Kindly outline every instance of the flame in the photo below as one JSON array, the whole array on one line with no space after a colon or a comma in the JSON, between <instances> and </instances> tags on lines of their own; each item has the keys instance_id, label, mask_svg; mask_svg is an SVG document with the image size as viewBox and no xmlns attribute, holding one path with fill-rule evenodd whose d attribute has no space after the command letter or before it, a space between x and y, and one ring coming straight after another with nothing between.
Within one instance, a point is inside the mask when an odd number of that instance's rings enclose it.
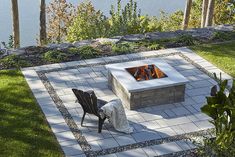
<instances>
[{"instance_id":1,"label":"flame","mask_svg":"<svg viewBox=\"0 0 235 157\"><path fill-rule=\"evenodd\" d=\"M130 74L134 76L134 77L137 81L148 80L162 78L166 77L166 76L159 68L154 65L145 65L141 66L132 68L128 68L127 70Z\"/></svg>"}]
</instances>

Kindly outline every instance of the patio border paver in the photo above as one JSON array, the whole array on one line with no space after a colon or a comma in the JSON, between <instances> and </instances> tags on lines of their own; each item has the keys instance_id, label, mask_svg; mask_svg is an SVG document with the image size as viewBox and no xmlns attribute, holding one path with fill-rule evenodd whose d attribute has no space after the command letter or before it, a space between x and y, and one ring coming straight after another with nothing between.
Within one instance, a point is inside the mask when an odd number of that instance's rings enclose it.
<instances>
[{"instance_id":1,"label":"patio border paver","mask_svg":"<svg viewBox=\"0 0 235 157\"><path fill-rule=\"evenodd\" d=\"M216 70L217 74L221 72L225 79L229 79L230 86L232 83L232 77L222 71L201 57L196 54L191 50L185 47L180 48L176 48L156 51L151 51L132 54L99 58L86 60L63 63L27 68L21 69L37 101L44 113L48 120L50 126L65 153L69 151L69 155L81 155L84 153L88 156L104 155L143 147L155 145L167 142L172 142L184 139L189 139L190 136L197 136L201 134L208 134L208 132L206 131L193 132L180 135L176 135L163 138L136 143L117 147L113 148L109 148L99 151L93 151L90 146L74 121L71 115L62 101L55 91L47 78L46 73L71 69L79 67L80 68L82 67L102 65L110 63L116 63L126 61L138 60L148 58L169 56L178 55L188 61L200 70L208 75L212 78L211 70ZM66 136L64 133L65 138L60 136L61 132L58 132L58 128L56 131L56 125L61 123L65 124L69 127L64 126L62 130L66 130ZM76 141L78 142L72 146L64 145L61 143L67 140L72 141ZM194 98L199 100L200 102L200 98Z\"/></svg>"}]
</instances>

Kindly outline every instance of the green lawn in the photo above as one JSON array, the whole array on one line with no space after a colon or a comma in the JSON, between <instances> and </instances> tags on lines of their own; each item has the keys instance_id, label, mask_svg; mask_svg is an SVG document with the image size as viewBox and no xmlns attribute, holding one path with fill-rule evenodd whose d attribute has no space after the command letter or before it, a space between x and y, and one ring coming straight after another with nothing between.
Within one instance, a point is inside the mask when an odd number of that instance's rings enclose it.
<instances>
[{"instance_id":1,"label":"green lawn","mask_svg":"<svg viewBox=\"0 0 235 157\"><path fill-rule=\"evenodd\" d=\"M190 47L190 48L196 52L201 56L210 62L215 65L222 70L229 74L235 78L235 41L232 42L220 44L212 44L198 45Z\"/></svg>"},{"instance_id":2,"label":"green lawn","mask_svg":"<svg viewBox=\"0 0 235 157\"><path fill-rule=\"evenodd\" d=\"M4 70L0 72L0 156L8 157L12 156L16 157L23 156L33 157L40 156L65 156L61 150L59 145L49 127L42 112L36 102L22 74L19 70Z\"/></svg>"}]
</instances>

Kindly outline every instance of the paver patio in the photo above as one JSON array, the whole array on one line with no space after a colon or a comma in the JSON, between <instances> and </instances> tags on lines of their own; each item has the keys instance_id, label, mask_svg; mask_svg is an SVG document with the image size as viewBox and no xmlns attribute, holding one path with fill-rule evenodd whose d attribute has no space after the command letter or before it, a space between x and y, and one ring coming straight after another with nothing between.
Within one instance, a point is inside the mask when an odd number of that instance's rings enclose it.
<instances>
[{"instance_id":1,"label":"paver patio","mask_svg":"<svg viewBox=\"0 0 235 157\"><path fill-rule=\"evenodd\" d=\"M222 73L223 79L233 80L231 77L187 48L176 48L157 51L142 52L140 53L86 60L74 62L62 63L22 69L28 83L47 119L52 129L66 156L112 156L117 157L130 156L158 156L175 153L180 153L195 148L191 141L187 139L191 136L198 136L201 134L208 134L207 130L214 127L208 122L209 117L199 111L205 101L205 96L210 95L210 88L217 83L211 76L211 72ZM130 124L134 129L132 134L125 134L115 131L106 119L101 135L97 131L97 117L87 114L84 123L85 127L81 127L80 123L83 111L80 105L75 102L76 98L72 92L71 88L76 88L84 90L94 90L98 98L109 101L118 97L108 88L107 71L105 64L135 60L158 57L163 59L189 80L186 86L185 97L185 102L179 103L169 104L143 108L136 110L125 110Z\"/></svg>"}]
</instances>

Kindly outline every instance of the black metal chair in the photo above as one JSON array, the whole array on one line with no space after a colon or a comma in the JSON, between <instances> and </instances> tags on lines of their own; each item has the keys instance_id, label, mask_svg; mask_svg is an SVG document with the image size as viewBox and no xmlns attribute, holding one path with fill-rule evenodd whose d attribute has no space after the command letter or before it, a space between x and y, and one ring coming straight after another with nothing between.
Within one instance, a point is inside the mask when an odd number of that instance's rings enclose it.
<instances>
[{"instance_id":1,"label":"black metal chair","mask_svg":"<svg viewBox=\"0 0 235 157\"><path fill-rule=\"evenodd\" d=\"M82 107L84 112L83 115L81 122L81 126L83 126L83 123L86 113L92 114L98 117L99 120L98 125L98 133L101 133L102 127L104 122L106 118L107 117L102 118L99 113L101 107L107 103L108 102L98 99L97 98L94 92L95 91L84 91L76 89L72 89L73 92L77 98L78 101Z\"/></svg>"}]
</instances>

